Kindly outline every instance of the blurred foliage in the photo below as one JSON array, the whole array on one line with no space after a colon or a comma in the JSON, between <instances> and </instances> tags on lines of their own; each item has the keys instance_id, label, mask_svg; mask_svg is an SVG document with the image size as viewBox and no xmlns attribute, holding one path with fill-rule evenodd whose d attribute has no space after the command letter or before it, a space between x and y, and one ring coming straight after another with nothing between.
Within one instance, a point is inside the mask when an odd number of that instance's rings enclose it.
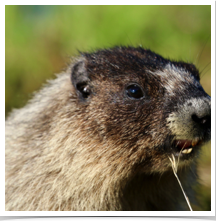
<instances>
[{"instance_id":1,"label":"blurred foliage","mask_svg":"<svg viewBox=\"0 0 216 221\"><path fill-rule=\"evenodd\" d=\"M5 6L5 37L6 41L5 54L6 58L5 83L5 115L13 108L18 108L24 105L31 96L32 92L40 88L41 84L45 82L46 79L54 77L53 73L60 72L66 65L69 60L69 56L76 56L78 51L92 51L102 47L111 47L117 45L131 45L136 46L141 45L154 51L165 57L176 60L182 60L194 63L199 69L201 73L201 83L208 94L211 94L210 64L211 54L211 6L195 6L191 5L185 6L31 6L14 6ZM202 206L195 209L199 210L209 210L211 198L210 180L199 187L199 200ZM202 169L210 170L210 145L204 148L206 156L202 158ZM205 182L205 170L201 170L200 173Z\"/></svg>"}]
</instances>

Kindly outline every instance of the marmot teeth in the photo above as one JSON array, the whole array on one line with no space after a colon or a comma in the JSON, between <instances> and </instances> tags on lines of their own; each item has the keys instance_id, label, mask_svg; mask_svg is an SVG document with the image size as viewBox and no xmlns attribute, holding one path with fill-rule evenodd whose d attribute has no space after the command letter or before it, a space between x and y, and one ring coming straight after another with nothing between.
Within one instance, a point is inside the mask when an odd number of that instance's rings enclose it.
<instances>
[{"instance_id":1,"label":"marmot teeth","mask_svg":"<svg viewBox=\"0 0 216 221\"><path fill-rule=\"evenodd\" d=\"M192 149L192 148L188 149L184 149L182 152L183 154L187 154L191 153Z\"/></svg>"},{"instance_id":2,"label":"marmot teeth","mask_svg":"<svg viewBox=\"0 0 216 221\"><path fill-rule=\"evenodd\" d=\"M192 146L196 146L198 144L199 140L198 138L192 141Z\"/></svg>"}]
</instances>

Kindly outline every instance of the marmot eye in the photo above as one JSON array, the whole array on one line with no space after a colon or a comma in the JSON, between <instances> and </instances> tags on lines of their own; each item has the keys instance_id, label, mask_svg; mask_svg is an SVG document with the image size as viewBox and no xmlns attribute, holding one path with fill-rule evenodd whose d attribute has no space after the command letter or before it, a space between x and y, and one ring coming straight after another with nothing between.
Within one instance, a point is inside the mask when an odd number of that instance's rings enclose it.
<instances>
[{"instance_id":1,"label":"marmot eye","mask_svg":"<svg viewBox=\"0 0 216 221\"><path fill-rule=\"evenodd\" d=\"M135 99L139 99L143 97L144 95L143 91L140 86L139 86L135 84L130 84L132 85L127 86L126 91L127 96L130 98Z\"/></svg>"}]
</instances>

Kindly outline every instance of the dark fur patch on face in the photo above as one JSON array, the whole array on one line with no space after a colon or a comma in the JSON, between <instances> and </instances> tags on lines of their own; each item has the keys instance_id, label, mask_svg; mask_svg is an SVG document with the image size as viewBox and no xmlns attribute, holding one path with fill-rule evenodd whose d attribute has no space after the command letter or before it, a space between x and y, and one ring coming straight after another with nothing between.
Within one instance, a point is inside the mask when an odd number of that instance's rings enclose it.
<instances>
[{"instance_id":1,"label":"dark fur patch on face","mask_svg":"<svg viewBox=\"0 0 216 221\"><path fill-rule=\"evenodd\" d=\"M100 50L91 54L83 53L82 55L85 60L85 70L82 69L82 78L87 78L88 85L92 92L84 106L80 103L82 108L80 113L85 120L83 130L86 128L92 128L91 133L95 140L97 138L103 142L113 142L113 148L125 150L125 158L129 158L134 155L142 165L146 163L148 170L162 170L167 164L168 156L176 150L172 143L175 138L179 136L167 123L167 118L173 114L178 112L182 105L193 98L197 98L201 99L208 96L204 91L199 82L199 73L194 65L182 62L171 61L160 56L151 51L142 48L124 47L117 47L109 50ZM138 99L134 99L127 95L127 91L128 85L136 85L139 89L142 95ZM200 107L195 107L194 101L191 109L202 108ZM187 122L182 119L186 128ZM190 120L187 124L194 125ZM191 119L186 116L186 112L184 119ZM180 122L177 126L176 127L180 126ZM189 133L191 132L184 128Z\"/></svg>"}]
</instances>

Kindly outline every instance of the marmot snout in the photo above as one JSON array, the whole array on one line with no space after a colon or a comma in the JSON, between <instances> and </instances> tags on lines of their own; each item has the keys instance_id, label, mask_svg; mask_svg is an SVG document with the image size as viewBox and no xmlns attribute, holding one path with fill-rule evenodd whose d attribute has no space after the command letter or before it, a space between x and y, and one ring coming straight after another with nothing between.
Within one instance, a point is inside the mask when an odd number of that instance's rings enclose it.
<instances>
[{"instance_id":1,"label":"marmot snout","mask_svg":"<svg viewBox=\"0 0 216 221\"><path fill-rule=\"evenodd\" d=\"M22 109L13 111L6 122L6 210L183 210L187 208L182 192L173 174L169 158L172 154L181 160L178 173L189 199L193 200L194 195L192 186L196 181L196 157L202 144L210 140L211 126L211 99L205 92L200 84L199 72L193 64L171 61L143 48L123 47L117 47L106 50L100 50L93 53L82 53L65 72L59 75L35 95L33 99Z\"/></svg>"}]
</instances>

